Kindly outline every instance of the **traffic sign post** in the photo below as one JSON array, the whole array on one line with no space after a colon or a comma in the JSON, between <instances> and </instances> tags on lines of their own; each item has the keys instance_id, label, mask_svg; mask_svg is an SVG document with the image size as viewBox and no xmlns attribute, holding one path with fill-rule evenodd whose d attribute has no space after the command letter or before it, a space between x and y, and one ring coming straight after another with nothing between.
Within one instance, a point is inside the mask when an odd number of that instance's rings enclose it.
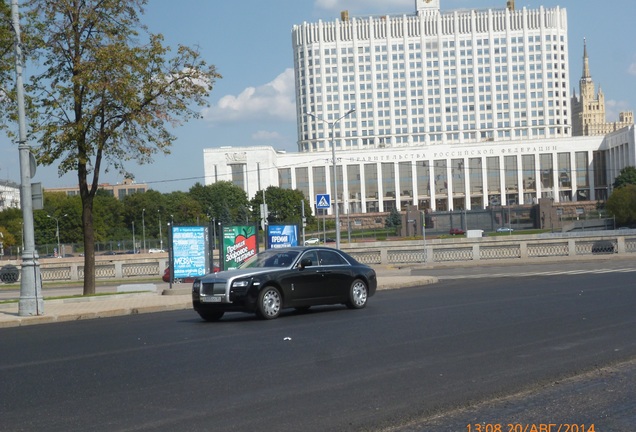
<instances>
[{"instance_id":1,"label":"traffic sign post","mask_svg":"<svg viewBox=\"0 0 636 432\"><path fill-rule=\"evenodd\" d=\"M317 194L316 197L316 208L319 209L328 209L331 207L331 203L330 194Z\"/></svg>"}]
</instances>

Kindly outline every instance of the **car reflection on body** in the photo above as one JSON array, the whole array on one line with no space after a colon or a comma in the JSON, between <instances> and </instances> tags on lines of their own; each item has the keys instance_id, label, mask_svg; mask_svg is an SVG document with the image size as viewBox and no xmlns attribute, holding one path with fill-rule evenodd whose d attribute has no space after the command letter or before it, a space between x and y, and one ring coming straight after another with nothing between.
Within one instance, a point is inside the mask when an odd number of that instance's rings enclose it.
<instances>
[{"instance_id":1,"label":"car reflection on body","mask_svg":"<svg viewBox=\"0 0 636 432\"><path fill-rule=\"evenodd\" d=\"M374 295L377 287L376 273L371 267L357 262L354 258L337 249L322 247L293 247L278 249L270 249L257 254L244 263L237 269L207 275L195 280L192 293L193 308L205 321L216 321L222 318L225 312L234 311L253 313L263 319L276 319L284 308L294 308L299 311L307 311L311 306L322 305L343 304L352 309L360 309L366 306L368 298Z\"/></svg>"}]
</instances>

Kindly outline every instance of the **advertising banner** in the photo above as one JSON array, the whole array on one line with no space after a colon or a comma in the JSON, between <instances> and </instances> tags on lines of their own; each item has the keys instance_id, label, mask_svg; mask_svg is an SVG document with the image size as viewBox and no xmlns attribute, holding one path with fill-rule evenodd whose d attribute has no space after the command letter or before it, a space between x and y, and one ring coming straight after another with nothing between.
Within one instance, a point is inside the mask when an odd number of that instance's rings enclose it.
<instances>
[{"instance_id":1,"label":"advertising banner","mask_svg":"<svg viewBox=\"0 0 636 432\"><path fill-rule=\"evenodd\" d=\"M281 248L294 246L298 246L298 229L296 225L270 225L268 228L267 239L268 239L267 243L269 248Z\"/></svg>"},{"instance_id":2,"label":"advertising banner","mask_svg":"<svg viewBox=\"0 0 636 432\"><path fill-rule=\"evenodd\" d=\"M239 265L257 253L257 235L255 226L231 226L229 227L223 227L223 250L224 264L223 269L226 270L238 268Z\"/></svg>"},{"instance_id":3,"label":"advertising banner","mask_svg":"<svg viewBox=\"0 0 636 432\"><path fill-rule=\"evenodd\" d=\"M208 228L196 226L172 226L172 242L174 279L186 278L196 276L201 276L209 272L208 251L208 246L207 242L208 236Z\"/></svg>"}]
</instances>

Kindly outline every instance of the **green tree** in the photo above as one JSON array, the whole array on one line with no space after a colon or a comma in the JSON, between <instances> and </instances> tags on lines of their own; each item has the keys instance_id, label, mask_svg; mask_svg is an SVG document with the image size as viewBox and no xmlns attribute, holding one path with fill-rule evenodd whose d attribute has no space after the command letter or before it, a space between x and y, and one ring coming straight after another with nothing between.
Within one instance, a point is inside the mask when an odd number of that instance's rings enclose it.
<instances>
[{"instance_id":1,"label":"green tree","mask_svg":"<svg viewBox=\"0 0 636 432\"><path fill-rule=\"evenodd\" d=\"M636 167L629 166L622 169L618 176L616 178L613 184L614 189L616 189L628 185L636 185Z\"/></svg>"},{"instance_id":2,"label":"green tree","mask_svg":"<svg viewBox=\"0 0 636 432\"><path fill-rule=\"evenodd\" d=\"M17 118L17 110L15 106L15 74L15 52L14 48L15 40L15 34L12 27L11 5L11 1L2 1L0 4L0 18L5 25L0 25L0 81L2 84L0 87L0 112L14 120ZM6 127L6 124L1 125Z\"/></svg>"},{"instance_id":3,"label":"green tree","mask_svg":"<svg viewBox=\"0 0 636 432\"><path fill-rule=\"evenodd\" d=\"M127 231L125 223L125 209L122 202L106 191L101 189L97 191L94 202L94 213L93 217L95 238L95 242L103 242L111 240L119 240L124 236ZM78 220L81 220L81 214Z\"/></svg>"},{"instance_id":4,"label":"green tree","mask_svg":"<svg viewBox=\"0 0 636 432\"><path fill-rule=\"evenodd\" d=\"M151 239L159 239L159 220L161 219L162 226L166 224L168 220L166 215L170 214L166 202L165 195L155 190L149 190L145 192L128 195L121 201L124 207L124 214L128 225L132 226L132 221L135 222L136 233L140 235L140 238ZM163 226L162 228L162 236L163 234Z\"/></svg>"},{"instance_id":5,"label":"green tree","mask_svg":"<svg viewBox=\"0 0 636 432\"><path fill-rule=\"evenodd\" d=\"M41 67L32 69L37 73L25 82L39 120L32 123L33 131L39 143L38 158L45 165L57 164L59 173L77 172L82 207L82 224L85 249L84 270L84 295L95 293L94 228L94 203L102 169L114 168L125 175L127 161L149 164L156 153L167 153L175 138L169 129L200 114L192 108L204 105L214 82L220 77L213 66L207 64L196 50L180 45L173 55L164 44L162 34L151 34L139 19L147 0L30 0L26 6L35 19L27 24L32 44L26 52L34 54Z\"/></svg>"},{"instance_id":6,"label":"green tree","mask_svg":"<svg viewBox=\"0 0 636 432\"><path fill-rule=\"evenodd\" d=\"M8 254L8 250L19 244L22 233L21 229L22 225L22 213L20 209L8 208L0 212L0 233L2 233L0 240L3 244L3 250L6 256Z\"/></svg>"},{"instance_id":7,"label":"green tree","mask_svg":"<svg viewBox=\"0 0 636 432\"><path fill-rule=\"evenodd\" d=\"M227 224L239 219L240 208L249 206L247 195L244 190L228 181L221 181L213 184L204 186L197 182L189 191L190 195L200 204L201 211L205 213L210 220L214 219L223 223Z\"/></svg>"},{"instance_id":8,"label":"green tree","mask_svg":"<svg viewBox=\"0 0 636 432\"><path fill-rule=\"evenodd\" d=\"M612 194L607 201L606 208L615 218L617 225L632 225L636 224L636 185L632 184L628 184L614 190Z\"/></svg>"},{"instance_id":9,"label":"green tree","mask_svg":"<svg viewBox=\"0 0 636 432\"><path fill-rule=\"evenodd\" d=\"M59 239L61 244L80 243L83 237L81 229L81 201L78 196L68 196L64 193L58 192L48 192L44 191L44 208L33 212L34 226L34 232L36 244L40 246L57 244L57 231L59 225ZM45 252L50 254L50 250Z\"/></svg>"},{"instance_id":10,"label":"green tree","mask_svg":"<svg viewBox=\"0 0 636 432\"><path fill-rule=\"evenodd\" d=\"M176 224L182 224L193 225L199 223L202 215L202 209L200 203L193 198L189 193L178 191L164 195L166 210L171 216L171 220Z\"/></svg>"},{"instance_id":11,"label":"green tree","mask_svg":"<svg viewBox=\"0 0 636 432\"><path fill-rule=\"evenodd\" d=\"M4 242L5 254L7 254L7 248L12 248L21 245L22 231L22 212L20 209L12 208L8 208L0 212L0 231L5 235Z\"/></svg>"},{"instance_id":12,"label":"green tree","mask_svg":"<svg viewBox=\"0 0 636 432\"><path fill-rule=\"evenodd\" d=\"M15 236L11 233L9 231L5 226L0 225L0 243L2 243L2 253L6 255L5 249L16 245L16 240Z\"/></svg>"},{"instance_id":13,"label":"green tree","mask_svg":"<svg viewBox=\"0 0 636 432\"><path fill-rule=\"evenodd\" d=\"M400 214L397 209L393 206L390 213L385 220L385 227L390 228L396 228L397 231L397 229L402 223L402 219Z\"/></svg>"},{"instance_id":14,"label":"green tree","mask_svg":"<svg viewBox=\"0 0 636 432\"><path fill-rule=\"evenodd\" d=\"M304 200L305 214L309 222L313 221L310 204L302 192L296 189L285 189L273 186L269 186L265 191L265 200L269 212L268 223L301 223L302 203ZM261 219L260 206L263 202L263 191L257 191L251 201L252 217L258 221Z\"/></svg>"}]
</instances>

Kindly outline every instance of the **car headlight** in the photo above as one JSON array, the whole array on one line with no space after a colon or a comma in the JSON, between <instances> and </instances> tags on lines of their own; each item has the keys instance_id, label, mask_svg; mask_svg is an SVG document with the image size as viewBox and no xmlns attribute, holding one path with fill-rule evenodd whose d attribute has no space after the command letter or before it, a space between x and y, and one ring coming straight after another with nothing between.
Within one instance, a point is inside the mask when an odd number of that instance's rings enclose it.
<instances>
[{"instance_id":1,"label":"car headlight","mask_svg":"<svg viewBox=\"0 0 636 432\"><path fill-rule=\"evenodd\" d=\"M232 283L232 287L240 288L243 287L248 287L250 283L250 281L248 280L237 280Z\"/></svg>"},{"instance_id":2,"label":"car headlight","mask_svg":"<svg viewBox=\"0 0 636 432\"><path fill-rule=\"evenodd\" d=\"M195 280L193 283L193 289L199 289L201 285L201 284L200 280Z\"/></svg>"}]
</instances>

